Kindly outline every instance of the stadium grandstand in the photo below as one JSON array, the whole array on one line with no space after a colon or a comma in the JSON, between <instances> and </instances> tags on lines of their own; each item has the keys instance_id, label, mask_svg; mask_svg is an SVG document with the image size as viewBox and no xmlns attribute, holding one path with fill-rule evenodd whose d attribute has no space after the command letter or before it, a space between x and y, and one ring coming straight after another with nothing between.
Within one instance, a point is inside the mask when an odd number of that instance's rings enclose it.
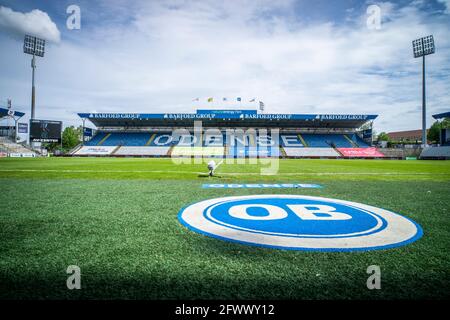
<instances>
[{"instance_id":1,"label":"stadium grandstand","mask_svg":"<svg viewBox=\"0 0 450 320\"><path fill-rule=\"evenodd\" d=\"M0 108L0 120L11 119L14 121L14 125L0 126L0 157L32 157L36 156L36 153L28 148L24 143L17 143L18 121L26 114L24 113L4 108Z\"/></svg>"},{"instance_id":2,"label":"stadium grandstand","mask_svg":"<svg viewBox=\"0 0 450 320\"><path fill-rule=\"evenodd\" d=\"M97 129L84 128L83 143L70 153L75 156L103 156L194 157L198 156L242 158L255 157L314 158L381 158L385 156L372 146L372 132L371 125L378 115L294 114L266 114L253 110L197 110L197 113L163 114L112 113L78 113L85 128L85 120L90 121ZM368 130L366 124L371 124ZM362 130L364 124L366 129Z\"/></svg>"},{"instance_id":3,"label":"stadium grandstand","mask_svg":"<svg viewBox=\"0 0 450 320\"><path fill-rule=\"evenodd\" d=\"M440 142L438 146L434 146L428 147L423 149L422 153L420 155L420 159L429 160L450 160L450 128L441 128L440 133ZM439 120L447 118L450 118L450 112L441 113L433 115L433 119Z\"/></svg>"}]
</instances>

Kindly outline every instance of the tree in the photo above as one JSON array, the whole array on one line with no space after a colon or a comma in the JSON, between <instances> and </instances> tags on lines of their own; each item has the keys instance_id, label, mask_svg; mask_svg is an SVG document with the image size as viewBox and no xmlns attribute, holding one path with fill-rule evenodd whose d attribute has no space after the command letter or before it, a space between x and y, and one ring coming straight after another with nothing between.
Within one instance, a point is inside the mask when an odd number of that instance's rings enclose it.
<instances>
[{"instance_id":1,"label":"tree","mask_svg":"<svg viewBox=\"0 0 450 320\"><path fill-rule=\"evenodd\" d=\"M382 132L379 134L378 135L377 139L378 143L380 141L390 141L390 139L388 135L386 134L388 133Z\"/></svg>"},{"instance_id":2,"label":"tree","mask_svg":"<svg viewBox=\"0 0 450 320\"><path fill-rule=\"evenodd\" d=\"M72 126L65 128L62 135L62 143L63 149L68 150L72 149L73 148L81 142L82 131L81 127L76 128Z\"/></svg>"},{"instance_id":3,"label":"tree","mask_svg":"<svg viewBox=\"0 0 450 320\"><path fill-rule=\"evenodd\" d=\"M439 143L440 139L440 135L441 129L448 128L450 128L450 118L445 118L441 121L438 121L438 120L434 122L428 131L427 136L427 140L433 143Z\"/></svg>"}]
</instances>

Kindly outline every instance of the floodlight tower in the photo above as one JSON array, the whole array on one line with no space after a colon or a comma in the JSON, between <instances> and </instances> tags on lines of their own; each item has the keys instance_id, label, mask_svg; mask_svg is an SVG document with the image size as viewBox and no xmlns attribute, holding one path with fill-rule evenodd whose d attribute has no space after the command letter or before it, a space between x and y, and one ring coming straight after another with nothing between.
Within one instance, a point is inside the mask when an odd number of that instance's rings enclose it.
<instances>
[{"instance_id":1,"label":"floodlight tower","mask_svg":"<svg viewBox=\"0 0 450 320\"><path fill-rule=\"evenodd\" d=\"M45 40L29 35L25 35L23 49L24 53L29 54L33 56L31 61L32 73L32 86L31 109L31 119L35 119L35 83L34 85L35 79L35 70L36 66L35 59L36 56L43 57L45 49Z\"/></svg>"},{"instance_id":2,"label":"floodlight tower","mask_svg":"<svg viewBox=\"0 0 450 320\"><path fill-rule=\"evenodd\" d=\"M425 148L427 144L426 129L426 96L425 73L425 56L431 54L435 54L435 48L433 36L431 35L417 39L412 42L413 47L414 57L417 58L422 57L423 61L422 76L422 144Z\"/></svg>"}]
</instances>

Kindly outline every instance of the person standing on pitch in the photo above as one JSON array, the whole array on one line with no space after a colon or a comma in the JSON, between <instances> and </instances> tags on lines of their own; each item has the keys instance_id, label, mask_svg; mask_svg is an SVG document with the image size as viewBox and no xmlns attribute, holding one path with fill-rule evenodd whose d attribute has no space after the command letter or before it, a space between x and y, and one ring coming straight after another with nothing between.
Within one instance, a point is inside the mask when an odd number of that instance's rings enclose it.
<instances>
[{"instance_id":1,"label":"person standing on pitch","mask_svg":"<svg viewBox=\"0 0 450 320\"><path fill-rule=\"evenodd\" d=\"M214 160L211 160L207 165L209 172L209 176L212 177L215 169L216 168L216 164Z\"/></svg>"}]
</instances>

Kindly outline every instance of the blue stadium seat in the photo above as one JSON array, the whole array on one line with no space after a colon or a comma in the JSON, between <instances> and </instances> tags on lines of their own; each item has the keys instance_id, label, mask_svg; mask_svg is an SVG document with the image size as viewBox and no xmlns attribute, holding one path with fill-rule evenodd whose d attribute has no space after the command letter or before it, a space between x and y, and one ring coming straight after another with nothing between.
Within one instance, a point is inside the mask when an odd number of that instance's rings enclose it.
<instances>
[{"instance_id":1,"label":"blue stadium seat","mask_svg":"<svg viewBox=\"0 0 450 320\"><path fill-rule=\"evenodd\" d=\"M301 147L305 147L301 141L298 135L299 134L293 133L289 134L284 134L280 135L280 144L282 147L297 148Z\"/></svg>"},{"instance_id":2,"label":"blue stadium seat","mask_svg":"<svg viewBox=\"0 0 450 320\"><path fill-rule=\"evenodd\" d=\"M102 146L119 146L117 145L126 146L144 146L146 143L150 138L150 133L111 133L109 137L102 143Z\"/></svg>"},{"instance_id":3,"label":"blue stadium seat","mask_svg":"<svg viewBox=\"0 0 450 320\"><path fill-rule=\"evenodd\" d=\"M273 156L274 149L278 151L280 145L284 148L328 148L332 147L341 148L346 148L359 147L363 148L370 147L356 134L315 134L309 133L301 134L301 138L297 133L282 134L279 139L272 148L267 145L271 140L270 135L266 138L261 136L255 137L243 137L238 135L233 141L227 141L226 133L222 131L222 135L202 135L204 147L214 147L227 146L227 155L235 157ZM193 138L188 135L176 138L169 132L116 132L112 133L102 132L98 132L91 140L84 145L89 146L132 146L169 147L176 145L187 147L194 146ZM306 145L303 145L302 137Z\"/></svg>"},{"instance_id":4,"label":"blue stadium seat","mask_svg":"<svg viewBox=\"0 0 450 320\"><path fill-rule=\"evenodd\" d=\"M309 147L327 147L346 148L350 148L354 147L351 142L346 139L343 134L302 134L302 136Z\"/></svg>"},{"instance_id":5,"label":"blue stadium seat","mask_svg":"<svg viewBox=\"0 0 450 320\"><path fill-rule=\"evenodd\" d=\"M86 146L96 146L106 135L106 133L102 132L98 132L91 140L85 143Z\"/></svg>"},{"instance_id":6,"label":"blue stadium seat","mask_svg":"<svg viewBox=\"0 0 450 320\"><path fill-rule=\"evenodd\" d=\"M370 147L361 137L356 134L353 134L351 137L352 140L361 148L365 148Z\"/></svg>"},{"instance_id":7,"label":"blue stadium seat","mask_svg":"<svg viewBox=\"0 0 450 320\"><path fill-rule=\"evenodd\" d=\"M168 132L166 133L150 133L151 140L151 144L150 142L149 146L162 147L170 147L174 142L172 137L172 133Z\"/></svg>"},{"instance_id":8,"label":"blue stadium seat","mask_svg":"<svg viewBox=\"0 0 450 320\"><path fill-rule=\"evenodd\" d=\"M262 157L279 156L279 146L278 141L275 141L271 147L270 143L271 139L270 135L268 135L263 137L259 137L255 140L254 138L248 138L242 141L241 137L234 140L236 141L225 141L228 150L227 155L231 157L236 157L240 158L247 157Z\"/></svg>"}]
</instances>

